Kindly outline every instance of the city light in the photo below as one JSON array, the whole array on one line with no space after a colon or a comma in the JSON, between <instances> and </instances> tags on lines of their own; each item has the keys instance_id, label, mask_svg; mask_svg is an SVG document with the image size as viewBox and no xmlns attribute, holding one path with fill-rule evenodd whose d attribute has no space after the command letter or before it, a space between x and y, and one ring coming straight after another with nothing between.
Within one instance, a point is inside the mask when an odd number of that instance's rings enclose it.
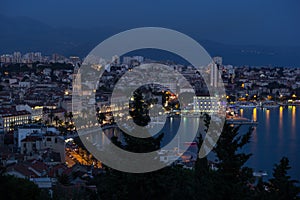
<instances>
[{"instance_id":1,"label":"city light","mask_svg":"<svg viewBox=\"0 0 300 200\"><path fill-rule=\"evenodd\" d=\"M300 199L300 50L299 1L274 1L264 2L256 0L250 2L224 1L75 1L2 1L0 11L0 130L0 187L2 191L2 199L149 199L234 199L245 200L252 199L281 200Z\"/></svg>"}]
</instances>

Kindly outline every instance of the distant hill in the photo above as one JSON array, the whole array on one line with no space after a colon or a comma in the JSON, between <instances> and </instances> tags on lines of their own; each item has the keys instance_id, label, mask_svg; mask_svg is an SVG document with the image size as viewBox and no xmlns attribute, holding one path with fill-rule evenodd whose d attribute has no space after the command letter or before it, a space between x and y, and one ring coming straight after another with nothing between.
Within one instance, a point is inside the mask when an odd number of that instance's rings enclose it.
<instances>
[{"instance_id":1,"label":"distant hill","mask_svg":"<svg viewBox=\"0 0 300 200\"><path fill-rule=\"evenodd\" d=\"M0 16L0 53L8 53L16 51L26 52L35 51L39 51L45 54L59 53L67 56L72 55L77 55L84 56L99 43L108 37L119 32L110 27L106 27L90 29L62 28L57 28L49 26L39 21L24 17L11 18L1 15Z\"/></svg>"},{"instance_id":2,"label":"distant hill","mask_svg":"<svg viewBox=\"0 0 300 200\"><path fill-rule=\"evenodd\" d=\"M98 44L105 39L125 29L113 27L100 27L87 29L71 28L66 27L62 28L52 27L39 21L24 17L16 17L14 18L0 15L0 54L7 53L11 53L15 51L27 52L34 51L39 51L46 55L54 53L57 53L68 56L73 55L78 55L82 57L86 55ZM224 64L243 65L263 65L286 66L293 66L300 67L300 46L290 47L279 46L277 47L248 45L232 45L224 44L207 40L201 40L201 38L195 38L210 54L212 56L221 55L224 59ZM190 35L197 35L196 33L190 30ZM153 55L148 55L154 59Z\"/></svg>"}]
</instances>

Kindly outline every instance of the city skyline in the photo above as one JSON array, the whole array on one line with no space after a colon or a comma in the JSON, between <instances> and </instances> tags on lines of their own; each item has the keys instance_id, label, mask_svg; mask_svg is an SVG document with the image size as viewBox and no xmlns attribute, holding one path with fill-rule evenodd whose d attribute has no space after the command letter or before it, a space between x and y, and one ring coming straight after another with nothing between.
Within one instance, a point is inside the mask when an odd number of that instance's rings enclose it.
<instances>
[{"instance_id":1,"label":"city skyline","mask_svg":"<svg viewBox=\"0 0 300 200\"><path fill-rule=\"evenodd\" d=\"M300 199L300 163L299 159L300 139L300 25L300 2L296 0L201 1L159 0L149 1L127 0L62 0L40 1L1 0L0 9L0 195L6 199L172 199L258 199Z\"/></svg>"},{"instance_id":2,"label":"city skyline","mask_svg":"<svg viewBox=\"0 0 300 200\"><path fill-rule=\"evenodd\" d=\"M286 2L266 0L262 2L257 0L241 2L236 0L224 1L192 1L185 3L176 0L172 1L138 2L133 0L127 1L98 1L92 0L87 3L77 0L71 2L65 1L37 2L33 0L24 2L20 1L10 1L4 0L1 5L0 12L0 26L3 27L0 33L0 54L16 51L25 52L33 52L40 51L44 54L58 53L68 56L76 55L84 58L95 46L112 35L132 28L152 26L170 28L188 35L197 41L208 51L211 56L224 56L224 63L231 63L235 65L251 65L300 66L300 29L298 25L299 13L296 9L300 7L298 1L290 1ZM152 59L160 60L159 56Z\"/></svg>"}]
</instances>

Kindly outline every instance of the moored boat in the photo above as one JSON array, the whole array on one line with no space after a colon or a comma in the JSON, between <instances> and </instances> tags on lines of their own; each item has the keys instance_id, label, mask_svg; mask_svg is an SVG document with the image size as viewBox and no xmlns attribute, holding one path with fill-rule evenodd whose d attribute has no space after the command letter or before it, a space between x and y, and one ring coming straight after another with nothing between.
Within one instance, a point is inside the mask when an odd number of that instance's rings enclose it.
<instances>
[{"instance_id":1,"label":"moored boat","mask_svg":"<svg viewBox=\"0 0 300 200\"><path fill-rule=\"evenodd\" d=\"M239 102L239 108L256 108L257 107L257 103L253 102Z\"/></svg>"},{"instance_id":2,"label":"moored boat","mask_svg":"<svg viewBox=\"0 0 300 200\"><path fill-rule=\"evenodd\" d=\"M266 101L262 103L262 107L268 109L274 108L278 108L279 107L279 103L278 105L275 101Z\"/></svg>"}]
</instances>

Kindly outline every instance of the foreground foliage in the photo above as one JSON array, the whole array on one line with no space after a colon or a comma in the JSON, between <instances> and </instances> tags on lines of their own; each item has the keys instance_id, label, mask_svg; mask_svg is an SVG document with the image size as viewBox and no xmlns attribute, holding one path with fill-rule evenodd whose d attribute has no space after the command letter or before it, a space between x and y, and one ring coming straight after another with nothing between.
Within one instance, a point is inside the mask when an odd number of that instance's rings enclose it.
<instances>
[{"instance_id":1,"label":"foreground foliage","mask_svg":"<svg viewBox=\"0 0 300 200\"><path fill-rule=\"evenodd\" d=\"M299 199L299 195L300 189L297 181L293 180L287 175L290 168L288 158L282 158L279 163L274 165L273 176L269 181L265 182L261 179L254 179L252 169L244 166L252 154L241 153L241 149L250 141L251 135L251 130L244 134L239 133L239 127L232 127L226 124L220 137L213 151L216 158L215 163L217 170L213 170L209 165L207 158L198 158L193 169L186 169L181 166L170 166L154 172L139 174L121 172L104 166L106 169L106 173L96 176L89 183L97 186L97 193L91 193L83 190L73 194L71 199L102 199L106 200L113 199L171 199L237 200L246 199L269 200L273 199L278 200ZM47 199L45 195L30 181L2 175L1 171L0 182L0 189L1 199L33 199ZM138 140L125 135L125 140L128 145L122 145L116 138L112 138L112 142L128 151L139 152L146 152L159 148L163 135L147 140ZM54 192L54 199L69 199L63 190L58 190ZM202 145L202 140L203 134L199 134L198 141L198 146ZM65 182L62 176L60 182ZM208 122L205 126L209 126Z\"/></svg>"},{"instance_id":2,"label":"foreground foliage","mask_svg":"<svg viewBox=\"0 0 300 200\"><path fill-rule=\"evenodd\" d=\"M219 170L212 170L209 166L207 158L198 158L196 162L193 170L185 169L179 166L171 166L155 172L140 174L135 174L120 172L113 169L107 168L107 173L95 178L92 183L97 185L99 199L185 199L226 200L257 199L274 199L279 200L294 199L298 199L299 189L295 181L290 178L287 173L290 168L288 165L288 159L284 158L274 167L273 178L266 182L261 179L257 181L253 176L253 169L244 166L252 154L246 154L239 151L251 140L251 128L247 133L243 134L239 133L239 127L232 127L226 124L219 140L213 151L216 157L216 166ZM127 150L133 150L136 152L141 152L146 151L147 145L134 145L137 141L131 143L129 138L126 138L130 144L124 147ZM158 145L159 139L148 141L153 145ZM202 144L202 134L200 134L198 140L198 145Z\"/></svg>"}]
</instances>

